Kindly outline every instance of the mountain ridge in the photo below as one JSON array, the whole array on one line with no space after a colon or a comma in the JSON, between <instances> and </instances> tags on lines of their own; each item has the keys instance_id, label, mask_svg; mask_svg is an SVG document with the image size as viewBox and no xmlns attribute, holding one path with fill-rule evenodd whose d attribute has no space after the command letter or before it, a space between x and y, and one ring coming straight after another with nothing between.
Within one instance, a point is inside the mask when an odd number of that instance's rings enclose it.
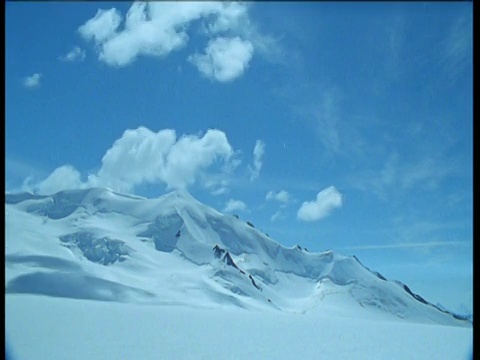
<instances>
[{"instance_id":1,"label":"mountain ridge","mask_svg":"<svg viewBox=\"0 0 480 360\"><path fill-rule=\"evenodd\" d=\"M324 307L337 295L344 301L380 314L422 322L431 322L463 326L471 325L470 321L431 304L400 282L390 281L363 265L357 257L350 257L331 251L313 253L296 246L287 248L245 222L230 215L226 215L200 202L187 192L176 190L153 199L118 193L104 187L78 190L69 190L46 196L25 193L17 194L6 194L6 222L12 231L7 231L6 264L6 293L38 293L51 296L77 297L81 296L97 300L154 302L161 299L179 303L203 304L208 306L231 305L247 308L273 309L296 312L315 311ZM83 287L91 285L91 290L79 295L72 283ZM62 289L69 282L68 289L48 294L48 288ZM18 241L16 230L24 236ZM41 240L34 238L42 232ZM44 284L46 288L40 289L38 284Z\"/></svg>"}]
</instances>

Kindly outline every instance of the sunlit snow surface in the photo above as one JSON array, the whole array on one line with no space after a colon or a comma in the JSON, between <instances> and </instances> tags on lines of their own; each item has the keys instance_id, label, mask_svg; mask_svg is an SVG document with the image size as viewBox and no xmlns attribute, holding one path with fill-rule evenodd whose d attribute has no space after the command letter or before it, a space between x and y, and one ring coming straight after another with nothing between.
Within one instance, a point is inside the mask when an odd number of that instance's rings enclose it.
<instances>
[{"instance_id":1,"label":"sunlit snow surface","mask_svg":"<svg viewBox=\"0 0 480 360\"><path fill-rule=\"evenodd\" d=\"M472 328L423 324L401 321L387 321L376 318L358 318L355 313L339 315L330 312L311 314L292 314L275 311L249 311L219 306L214 309L198 309L180 306L159 306L63 299L24 295L7 295L6 339L14 359L69 359L73 360L120 359L451 359L470 359L472 340Z\"/></svg>"},{"instance_id":2,"label":"sunlit snow surface","mask_svg":"<svg viewBox=\"0 0 480 360\"><path fill-rule=\"evenodd\" d=\"M472 324L434 306L399 282L390 281L364 267L358 259L331 252L311 253L301 248L285 248L242 220L221 213L198 202L187 193L175 192L156 199L145 199L97 188L77 191L67 191L46 197L28 194L6 195L6 341L15 359L51 359L104 359L145 358L149 359L284 358L428 358L457 359L468 358L472 348Z\"/></svg>"}]
</instances>

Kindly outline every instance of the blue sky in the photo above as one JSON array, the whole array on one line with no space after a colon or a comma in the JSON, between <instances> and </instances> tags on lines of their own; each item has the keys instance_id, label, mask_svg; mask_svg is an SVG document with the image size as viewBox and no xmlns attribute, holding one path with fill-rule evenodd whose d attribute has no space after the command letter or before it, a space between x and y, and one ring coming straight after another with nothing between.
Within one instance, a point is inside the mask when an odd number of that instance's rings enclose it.
<instances>
[{"instance_id":1,"label":"blue sky","mask_svg":"<svg viewBox=\"0 0 480 360\"><path fill-rule=\"evenodd\" d=\"M348 255L356 254L364 264L391 279L399 279L428 300L456 309L463 305L472 309L473 243L473 123L472 2L275 3L155 3L22 3L6 2L6 190L50 193L69 188L104 186L153 198L175 188L184 188L204 203L247 219L285 246L301 245L314 252L332 249Z\"/></svg>"}]
</instances>

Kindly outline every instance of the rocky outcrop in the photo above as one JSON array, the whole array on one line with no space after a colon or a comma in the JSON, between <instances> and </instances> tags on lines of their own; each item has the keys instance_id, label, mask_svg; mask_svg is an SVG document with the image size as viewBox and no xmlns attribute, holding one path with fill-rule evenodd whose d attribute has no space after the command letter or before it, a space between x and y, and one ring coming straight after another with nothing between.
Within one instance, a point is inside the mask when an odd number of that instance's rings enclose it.
<instances>
[{"instance_id":1,"label":"rocky outcrop","mask_svg":"<svg viewBox=\"0 0 480 360\"><path fill-rule=\"evenodd\" d=\"M88 232L79 232L66 235L60 237L60 241L67 247L71 249L78 248L88 260L104 265L110 265L115 263L118 261L125 261L129 253L129 248L125 245L123 241L112 239L106 237L98 238L93 234Z\"/></svg>"}]
</instances>

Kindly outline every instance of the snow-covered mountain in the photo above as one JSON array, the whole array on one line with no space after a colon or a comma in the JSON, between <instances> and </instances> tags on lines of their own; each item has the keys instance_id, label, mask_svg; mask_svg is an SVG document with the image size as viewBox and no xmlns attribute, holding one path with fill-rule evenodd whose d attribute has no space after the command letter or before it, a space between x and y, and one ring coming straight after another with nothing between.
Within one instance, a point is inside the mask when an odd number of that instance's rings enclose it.
<instances>
[{"instance_id":1,"label":"snow-covered mountain","mask_svg":"<svg viewBox=\"0 0 480 360\"><path fill-rule=\"evenodd\" d=\"M151 199L121 194L102 188L58 192L50 197L26 193L6 195L6 293L40 294L57 297L157 304L182 304L198 307L218 307L235 306L247 309L268 309L295 313L352 311L359 315L459 326L472 326L470 321L432 304L410 290L408 286L398 281L390 281L365 266L355 257L348 257L332 251L312 253L300 247L286 248L249 224L231 215L225 215L199 202L186 192L176 191L155 199Z\"/></svg>"}]
</instances>

